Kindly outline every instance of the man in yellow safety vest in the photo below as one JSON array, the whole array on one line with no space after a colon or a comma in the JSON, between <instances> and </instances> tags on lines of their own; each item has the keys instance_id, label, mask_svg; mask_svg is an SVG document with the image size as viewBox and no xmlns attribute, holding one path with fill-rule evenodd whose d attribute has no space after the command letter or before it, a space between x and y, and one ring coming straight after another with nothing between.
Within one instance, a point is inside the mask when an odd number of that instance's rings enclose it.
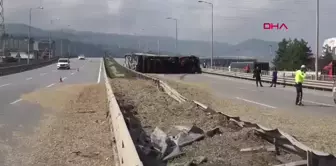
<instances>
[{"instance_id":1,"label":"man in yellow safety vest","mask_svg":"<svg viewBox=\"0 0 336 166\"><path fill-rule=\"evenodd\" d=\"M302 65L300 69L295 72L295 85L297 94L296 95L296 103L294 104L298 105L303 106L302 101L302 83L303 83L306 76L306 69L305 65Z\"/></svg>"}]
</instances>

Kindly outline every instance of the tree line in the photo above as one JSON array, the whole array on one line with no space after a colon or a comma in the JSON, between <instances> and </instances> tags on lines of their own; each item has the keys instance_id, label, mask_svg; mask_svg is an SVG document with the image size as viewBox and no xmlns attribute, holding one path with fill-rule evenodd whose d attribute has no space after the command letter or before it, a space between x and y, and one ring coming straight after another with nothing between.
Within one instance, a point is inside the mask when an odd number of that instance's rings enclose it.
<instances>
[{"instance_id":1,"label":"tree line","mask_svg":"<svg viewBox=\"0 0 336 166\"><path fill-rule=\"evenodd\" d=\"M273 63L275 67L279 70L284 70L291 71L299 69L301 65L305 65L307 66L309 70L315 70L315 66L314 65L315 61L315 57L314 57L312 52L311 47L308 46L308 41L307 43L304 39L299 40L295 38L294 40L290 39L285 39L285 38L280 42L278 44L278 49L276 52L275 58L273 59ZM319 66L318 70L320 70L325 66L329 64L333 59L333 49L332 51L328 45L326 48L323 48L323 56L319 57L318 66Z\"/></svg>"}]
</instances>

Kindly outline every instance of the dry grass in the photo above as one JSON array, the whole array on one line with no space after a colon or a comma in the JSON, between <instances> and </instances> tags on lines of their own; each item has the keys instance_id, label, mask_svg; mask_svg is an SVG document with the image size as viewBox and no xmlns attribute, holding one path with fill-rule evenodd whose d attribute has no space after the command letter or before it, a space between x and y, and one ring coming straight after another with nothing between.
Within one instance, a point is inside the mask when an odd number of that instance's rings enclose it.
<instances>
[{"instance_id":1,"label":"dry grass","mask_svg":"<svg viewBox=\"0 0 336 166\"><path fill-rule=\"evenodd\" d=\"M196 125L204 130L208 130L219 125L223 133L215 136L211 138L209 137L202 141L197 142L184 148L186 155L170 161L168 165L180 163L185 163L199 156L204 156L208 158L208 162L202 165L222 165L259 166L271 164L279 164L276 160L274 154L269 152L253 153L249 153L243 154L238 151L242 148L253 147L268 144L256 137L250 129L241 129L229 121L225 117L218 114L209 114L198 108L192 103L185 103L181 104L177 102L163 92L158 91L151 81L131 79L116 79L110 81L119 105L125 116L129 125L132 129L132 133L133 139L137 140L140 134L140 130L144 130L148 136L153 130L157 126L169 133L169 129L175 125ZM146 165L152 165L159 166L159 163L155 163L149 159L149 155L141 158Z\"/></svg>"},{"instance_id":2,"label":"dry grass","mask_svg":"<svg viewBox=\"0 0 336 166\"><path fill-rule=\"evenodd\" d=\"M23 99L35 103L42 104L40 105L54 111L46 113L46 117L42 121L40 127L36 129L34 137L22 137L18 152L15 158L20 158L21 162L17 160L16 164L12 163L15 161L7 161L13 165L20 165L43 166L48 165L52 166L69 165L92 166L97 165L101 166L106 165L113 165L113 155L110 138L110 132L108 120L106 116L108 111L106 93L104 85L69 85L46 89L22 96Z\"/></svg>"},{"instance_id":3,"label":"dry grass","mask_svg":"<svg viewBox=\"0 0 336 166\"><path fill-rule=\"evenodd\" d=\"M209 106L214 109L228 115L235 116L239 116L243 119L249 121L261 124L267 127L281 129L288 133L297 137L301 142L314 149L336 154L336 118L321 115L318 117L307 114L299 114L295 112L286 110L277 111L273 111L266 108L262 109L252 104L226 98L219 98L218 96L214 96L211 89L205 84L199 84L180 80L174 81L170 80L166 80L169 84L183 95L189 99L198 101Z\"/></svg>"}]
</instances>

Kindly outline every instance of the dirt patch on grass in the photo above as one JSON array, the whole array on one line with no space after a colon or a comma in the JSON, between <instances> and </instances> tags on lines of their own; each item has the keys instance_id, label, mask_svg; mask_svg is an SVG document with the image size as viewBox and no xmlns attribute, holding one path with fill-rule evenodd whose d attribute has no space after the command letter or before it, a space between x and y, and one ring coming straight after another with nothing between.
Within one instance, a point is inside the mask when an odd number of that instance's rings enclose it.
<instances>
[{"instance_id":1,"label":"dirt patch on grass","mask_svg":"<svg viewBox=\"0 0 336 166\"><path fill-rule=\"evenodd\" d=\"M111 138L109 125L107 115L108 108L105 87L103 84L96 85L68 85L45 89L22 96L23 99L31 102L40 104L42 107L46 107L54 111L46 113L45 119L42 120L40 127L36 129L34 136L30 137L20 137L21 144L18 149L22 153L17 153L15 158L20 158L18 165L29 165L33 166L46 165L79 165L83 166L104 165L113 165L114 158L110 138Z\"/></svg>"},{"instance_id":2,"label":"dirt patch on grass","mask_svg":"<svg viewBox=\"0 0 336 166\"><path fill-rule=\"evenodd\" d=\"M200 109L193 103L179 103L174 100L163 92L159 91L151 81L119 78L115 78L110 81L115 95L129 127L133 138L138 147L143 145L141 139L146 139L153 131L155 127L159 127L165 132L174 136L170 129L177 125L181 125L186 126L195 125L206 131L218 127L222 134L218 134L212 137L206 137L202 140L194 143L188 146L183 147L182 150L186 154L168 161L168 165L184 165L194 159L205 157L208 161L200 165L226 165L255 166L280 164L276 159L275 153L271 152L247 153L241 153L239 149L271 144L261 139L255 135L253 130L249 129L242 129L230 121L224 116L217 113L211 113ZM157 157L157 155L144 155L145 152L140 150L141 158L145 165L153 165L157 166L167 164L154 159Z\"/></svg>"},{"instance_id":3,"label":"dirt patch on grass","mask_svg":"<svg viewBox=\"0 0 336 166\"><path fill-rule=\"evenodd\" d=\"M322 115L319 117L307 114L299 114L295 112L287 110L275 111L265 108L256 107L255 105L231 99L218 97L214 95L213 90L205 84L200 84L179 80L171 80L160 78L165 80L171 86L181 93L184 96L192 100L196 100L211 107L212 108L225 114L232 116L238 116L245 120L263 125L270 128L278 128L283 130L288 133L297 137L299 141L312 148L326 152L336 154L336 134L335 130L336 126L336 122L335 118Z\"/></svg>"}]
</instances>

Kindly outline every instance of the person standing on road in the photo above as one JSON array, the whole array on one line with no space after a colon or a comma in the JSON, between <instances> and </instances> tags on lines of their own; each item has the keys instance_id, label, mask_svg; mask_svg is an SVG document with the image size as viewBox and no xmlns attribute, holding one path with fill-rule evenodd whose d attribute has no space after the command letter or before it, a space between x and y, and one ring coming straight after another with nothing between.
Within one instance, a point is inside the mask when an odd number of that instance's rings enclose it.
<instances>
[{"instance_id":1,"label":"person standing on road","mask_svg":"<svg viewBox=\"0 0 336 166\"><path fill-rule=\"evenodd\" d=\"M260 71L259 67L256 67L253 72L253 78L257 79L256 80L256 85L258 88L258 82L260 85L260 87L264 87L263 86L261 82L261 69Z\"/></svg>"},{"instance_id":2,"label":"person standing on road","mask_svg":"<svg viewBox=\"0 0 336 166\"><path fill-rule=\"evenodd\" d=\"M296 96L296 100L295 104L298 105L303 106L302 99L303 94L302 91L302 83L303 83L306 76L306 69L305 65L302 65L300 69L295 72L295 80L296 94L297 92Z\"/></svg>"},{"instance_id":3,"label":"person standing on road","mask_svg":"<svg viewBox=\"0 0 336 166\"><path fill-rule=\"evenodd\" d=\"M272 86L276 87L277 79L277 71L276 67L275 67L272 73L272 82L270 86L270 87L274 87Z\"/></svg>"}]
</instances>

